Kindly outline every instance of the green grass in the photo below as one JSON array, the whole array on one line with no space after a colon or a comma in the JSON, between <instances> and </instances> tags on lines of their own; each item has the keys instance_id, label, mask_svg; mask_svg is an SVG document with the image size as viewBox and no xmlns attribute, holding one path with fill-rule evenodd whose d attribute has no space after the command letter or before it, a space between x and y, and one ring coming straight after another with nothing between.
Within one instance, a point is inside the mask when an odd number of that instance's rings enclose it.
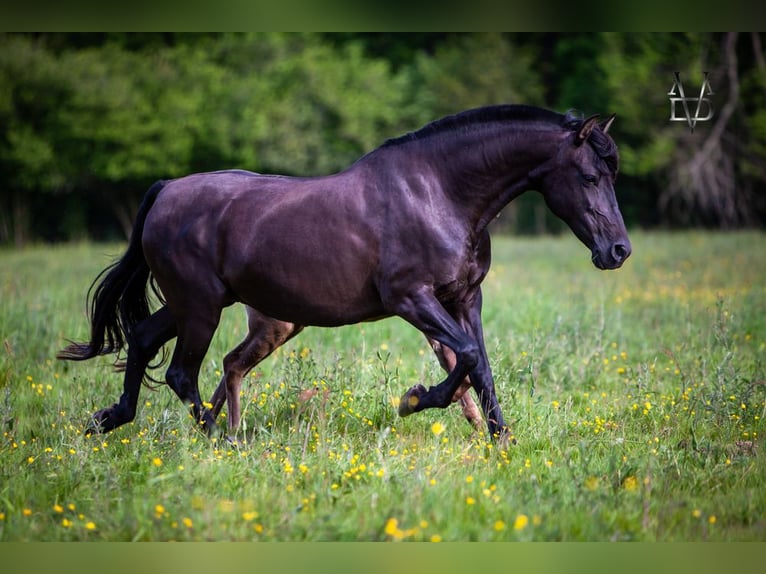
<instances>
[{"instance_id":1,"label":"green grass","mask_svg":"<svg viewBox=\"0 0 766 574\"><path fill-rule=\"evenodd\" d=\"M600 273L590 265L587 251L573 238L494 238L493 269L485 284L484 331L501 404L519 443L501 452L464 421L458 407L397 418L395 402L414 382L433 384L443 376L420 334L398 319L334 329L309 329L257 368L243 385L243 423L237 446L203 437L170 389L143 390L137 420L109 434L87 438L81 433L91 413L116 401L122 386L107 357L83 363L60 363L53 358L67 340L87 337L84 297L91 280L123 247L84 244L0 253L0 540L358 540L561 540L724 541L766 539L766 497L763 443L766 408L766 235L754 232L729 234L635 232L633 256L620 271ZM218 381L223 356L245 334L244 312L228 308L199 378L203 395L209 397ZM305 401L299 393L316 387L320 392Z\"/></svg>"}]
</instances>

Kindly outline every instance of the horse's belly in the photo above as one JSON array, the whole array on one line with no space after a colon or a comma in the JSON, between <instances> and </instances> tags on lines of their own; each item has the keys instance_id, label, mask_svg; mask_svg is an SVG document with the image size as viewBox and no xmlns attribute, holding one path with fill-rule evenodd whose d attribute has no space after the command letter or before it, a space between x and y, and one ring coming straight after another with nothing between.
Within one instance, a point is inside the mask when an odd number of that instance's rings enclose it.
<instances>
[{"instance_id":1,"label":"horse's belly","mask_svg":"<svg viewBox=\"0 0 766 574\"><path fill-rule=\"evenodd\" d=\"M366 266L334 257L313 256L304 257L282 253L277 256L271 251L272 256L255 257L244 266L236 276L227 281L229 288L237 299L274 318L302 325L333 326L355 323L379 317L385 314L371 271Z\"/></svg>"},{"instance_id":2,"label":"horse's belly","mask_svg":"<svg viewBox=\"0 0 766 574\"><path fill-rule=\"evenodd\" d=\"M377 294L364 290L354 293L350 292L347 285L338 287L334 291L311 289L298 289L289 285L279 284L271 278L259 281L248 288L235 291L236 297L243 302L269 316L280 320L306 326L321 326L330 327L356 323L382 317L386 314Z\"/></svg>"}]
</instances>

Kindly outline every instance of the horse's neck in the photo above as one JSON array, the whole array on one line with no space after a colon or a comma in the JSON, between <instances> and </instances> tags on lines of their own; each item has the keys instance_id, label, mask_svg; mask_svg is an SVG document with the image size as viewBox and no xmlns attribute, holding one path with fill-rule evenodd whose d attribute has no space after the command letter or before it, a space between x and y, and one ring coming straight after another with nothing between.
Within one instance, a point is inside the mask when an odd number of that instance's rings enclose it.
<instances>
[{"instance_id":1,"label":"horse's neck","mask_svg":"<svg viewBox=\"0 0 766 574\"><path fill-rule=\"evenodd\" d=\"M464 207L470 215L474 229L477 234L483 231L508 203L532 187L530 173L556 156L564 133L550 130L540 130L504 129L485 134L469 133L443 145L442 152L447 168L444 173L444 185L453 199Z\"/></svg>"}]
</instances>

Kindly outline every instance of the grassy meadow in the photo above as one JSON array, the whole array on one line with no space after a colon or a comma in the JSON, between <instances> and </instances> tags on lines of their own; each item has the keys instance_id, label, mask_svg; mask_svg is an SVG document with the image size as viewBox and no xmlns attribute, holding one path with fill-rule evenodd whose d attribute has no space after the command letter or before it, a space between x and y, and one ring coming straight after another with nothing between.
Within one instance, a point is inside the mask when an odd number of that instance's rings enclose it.
<instances>
[{"instance_id":1,"label":"grassy meadow","mask_svg":"<svg viewBox=\"0 0 766 574\"><path fill-rule=\"evenodd\" d=\"M122 376L113 372L109 356L78 364L55 361L55 353L70 339L86 339L85 293L96 274L122 252L123 245L78 244L0 252L0 541L140 540L357 541L766 541L766 452L766 236L762 233L632 233L634 252L621 271L601 272L590 265L588 251L569 234L544 238L493 238L493 268L485 284L484 332L500 401L519 444L501 451L467 424L457 406L398 418L397 399L414 383L434 384L444 377L422 336L398 318L335 329L309 329L254 369L243 386L243 420L236 444L207 438L196 430L186 410L169 388L143 389L136 421L104 436L84 437L82 432L91 413L118 400ZM210 397L220 377L223 357L243 336L247 324L241 307L227 309L199 378L203 396Z\"/></svg>"}]
</instances>

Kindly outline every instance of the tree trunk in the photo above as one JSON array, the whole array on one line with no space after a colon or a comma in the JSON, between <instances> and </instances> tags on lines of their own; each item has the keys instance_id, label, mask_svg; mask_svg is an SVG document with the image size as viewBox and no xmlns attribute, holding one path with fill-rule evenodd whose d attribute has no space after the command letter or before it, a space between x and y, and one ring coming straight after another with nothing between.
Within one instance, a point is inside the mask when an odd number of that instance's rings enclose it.
<instances>
[{"instance_id":1,"label":"tree trunk","mask_svg":"<svg viewBox=\"0 0 766 574\"><path fill-rule=\"evenodd\" d=\"M678 162L671 176L671 181L666 192L660 196L660 208L664 210L673 204L681 211L697 213L704 222L723 228L730 228L750 223L752 219L748 202L737 183L735 160L732 149L724 146L724 135L739 103L740 86L737 66L738 62L736 52L737 33L727 33L723 40L724 56L721 66L729 82L727 99L715 118L714 123L702 145L689 157Z\"/></svg>"}]
</instances>

